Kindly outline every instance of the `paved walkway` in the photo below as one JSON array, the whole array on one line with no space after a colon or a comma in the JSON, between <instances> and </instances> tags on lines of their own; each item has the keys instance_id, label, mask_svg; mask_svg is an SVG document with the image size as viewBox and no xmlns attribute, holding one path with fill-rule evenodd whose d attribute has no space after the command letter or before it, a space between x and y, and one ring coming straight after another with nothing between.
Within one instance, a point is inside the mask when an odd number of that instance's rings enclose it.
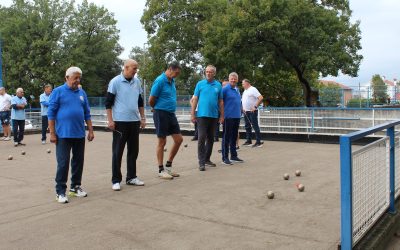
<instances>
[{"instance_id":1,"label":"paved walkway","mask_svg":"<svg viewBox=\"0 0 400 250\"><path fill-rule=\"evenodd\" d=\"M182 147L173 166L182 176L171 181L158 180L155 153L156 136L152 135L141 135L138 165L138 175L146 184L143 188L123 185L120 192L111 191L111 133L96 132L94 142L87 143L86 160L82 185L89 194L87 198L71 198L69 204L59 204L55 202L54 185L55 163L54 145L40 145L40 135L27 135L25 141L28 146L14 148L11 142L0 142L0 249L337 249L339 238L339 145L279 142L266 141L263 148L243 148L238 154L247 162L230 166L220 165L199 173L197 166L196 142L191 142L189 137L183 138L188 147ZM220 144L216 143L212 160L221 163L217 150ZM275 191L275 200L268 200L265 195L269 189ZM306 192L300 193L295 187L295 183L304 183ZM281 176L286 172L290 173L291 179L285 182ZM294 177L295 169L301 169L302 177ZM7 161L8 154L14 155L14 160ZM25 156L20 154L21 150L27 151ZM49 154L45 151L49 148L53 151Z\"/></svg>"}]
</instances>

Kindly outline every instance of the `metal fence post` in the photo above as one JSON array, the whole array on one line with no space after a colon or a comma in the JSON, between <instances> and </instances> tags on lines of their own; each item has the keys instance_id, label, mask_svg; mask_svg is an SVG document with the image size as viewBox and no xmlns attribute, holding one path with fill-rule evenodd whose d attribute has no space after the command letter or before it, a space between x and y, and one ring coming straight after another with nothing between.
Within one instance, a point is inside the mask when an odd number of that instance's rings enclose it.
<instances>
[{"instance_id":1,"label":"metal fence post","mask_svg":"<svg viewBox=\"0 0 400 250\"><path fill-rule=\"evenodd\" d=\"M390 200L389 213L393 213L392 214L396 213L395 202L395 131L394 126L387 129L387 136L389 136L390 146L390 195Z\"/></svg>"},{"instance_id":2,"label":"metal fence post","mask_svg":"<svg viewBox=\"0 0 400 250\"><path fill-rule=\"evenodd\" d=\"M340 139L340 163L341 197L341 250L352 250L353 241L352 232L353 232L352 201L352 156L351 141L349 137L345 137L341 136Z\"/></svg>"}]
</instances>

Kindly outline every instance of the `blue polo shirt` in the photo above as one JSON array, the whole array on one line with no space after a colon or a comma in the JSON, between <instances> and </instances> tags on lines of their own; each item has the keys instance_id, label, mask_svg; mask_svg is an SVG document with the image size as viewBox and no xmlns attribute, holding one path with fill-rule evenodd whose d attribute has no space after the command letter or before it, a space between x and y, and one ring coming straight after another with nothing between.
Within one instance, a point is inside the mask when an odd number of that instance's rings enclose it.
<instances>
[{"instance_id":1,"label":"blue polo shirt","mask_svg":"<svg viewBox=\"0 0 400 250\"><path fill-rule=\"evenodd\" d=\"M152 86L150 96L153 96L157 98L155 104L154 109L167 111L168 112L174 113L176 110L176 93L175 80L173 79L169 81L165 73L166 72L163 73L157 77Z\"/></svg>"},{"instance_id":2,"label":"blue polo shirt","mask_svg":"<svg viewBox=\"0 0 400 250\"><path fill-rule=\"evenodd\" d=\"M219 100L223 98L222 87L221 83L215 80L209 82L205 79L198 82L195 89L194 94L198 99L198 104L197 117L201 117L218 118L219 114Z\"/></svg>"},{"instance_id":3,"label":"blue polo shirt","mask_svg":"<svg viewBox=\"0 0 400 250\"><path fill-rule=\"evenodd\" d=\"M107 92L114 94L115 96L114 105L113 103L112 110L113 120L116 121L129 122L136 121L140 121L140 116L138 104L139 95L143 93L140 80L135 77L131 79L131 81L126 80L122 73L115 77L110 81Z\"/></svg>"},{"instance_id":4,"label":"blue polo shirt","mask_svg":"<svg viewBox=\"0 0 400 250\"><path fill-rule=\"evenodd\" d=\"M41 115L43 116L47 116L47 112L48 108L50 95L45 94L47 93L42 93L40 96L41 111Z\"/></svg>"},{"instance_id":5,"label":"blue polo shirt","mask_svg":"<svg viewBox=\"0 0 400 250\"><path fill-rule=\"evenodd\" d=\"M11 113L11 119L18 120L25 120L25 109L16 109L12 108ZM16 105L25 104L25 105L27 104L27 100L23 97L19 98L18 96L13 96L11 100L11 105Z\"/></svg>"},{"instance_id":6,"label":"blue polo shirt","mask_svg":"<svg viewBox=\"0 0 400 250\"><path fill-rule=\"evenodd\" d=\"M222 88L223 97L224 105L224 118L240 118L241 116L241 97L239 92L237 88L233 87L229 84L228 84Z\"/></svg>"},{"instance_id":7,"label":"blue polo shirt","mask_svg":"<svg viewBox=\"0 0 400 250\"><path fill-rule=\"evenodd\" d=\"M56 133L59 138L85 138L85 121L90 120L91 118L89 105L86 93L83 89L72 90L66 83L56 88L55 88L50 96L48 110L48 120L55 120L55 125Z\"/></svg>"}]
</instances>

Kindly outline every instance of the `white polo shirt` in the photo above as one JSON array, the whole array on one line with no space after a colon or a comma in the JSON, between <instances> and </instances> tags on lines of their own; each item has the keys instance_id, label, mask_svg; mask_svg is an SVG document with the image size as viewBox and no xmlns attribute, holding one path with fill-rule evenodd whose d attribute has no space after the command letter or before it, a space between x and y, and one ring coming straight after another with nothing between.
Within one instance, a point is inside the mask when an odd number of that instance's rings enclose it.
<instances>
[{"instance_id":1,"label":"white polo shirt","mask_svg":"<svg viewBox=\"0 0 400 250\"><path fill-rule=\"evenodd\" d=\"M256 106L258 99L259 96L261 96L260 92L254 87L252 86L251 85L248 89L244 90L243 94L242 95L242 106L244 111L251 111L254 106Z\"/></svg>"},{"instance_id":2,"label":"white polo shirt","mask_svg":"<svg viewBox=\"0 0 400 250\"><path fill-rule=\"evenodd\" d=\"M6 93L4 95L0 95L0 112L3 111L9 111L11 107L10 108L11 104L11 96Z\"/></svg>"}]
</instances>

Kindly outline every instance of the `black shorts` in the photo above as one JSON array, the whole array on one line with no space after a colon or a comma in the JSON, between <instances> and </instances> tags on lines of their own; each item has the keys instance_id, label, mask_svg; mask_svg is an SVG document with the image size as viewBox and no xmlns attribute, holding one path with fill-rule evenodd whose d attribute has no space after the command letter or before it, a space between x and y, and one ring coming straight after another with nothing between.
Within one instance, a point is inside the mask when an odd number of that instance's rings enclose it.
<instances>
[{"instance_id":1,"label":"black shorts","mask_svg":"<svg viewBox=\"0 0 400 250\"><path fill-rule=\"evenodd\" d=\"M175 114L167 111L161 110L154 110L153 116L154 124L156 129L156 133L158 137L165 137L169 135L178 134L180 134L180 127L176 117Z\"/></svg>"},{"instance_id":2,"label":"black shorts","mask_svg":"<svg viewBox=\"0 0 400 250\"><path fill-rule=\"evenodd\" d=\"M10 120L11 112L9 111L1 111L0 113L0 117L1 125L8 125L10 124Z\"/></svg>"}]
</instances>

